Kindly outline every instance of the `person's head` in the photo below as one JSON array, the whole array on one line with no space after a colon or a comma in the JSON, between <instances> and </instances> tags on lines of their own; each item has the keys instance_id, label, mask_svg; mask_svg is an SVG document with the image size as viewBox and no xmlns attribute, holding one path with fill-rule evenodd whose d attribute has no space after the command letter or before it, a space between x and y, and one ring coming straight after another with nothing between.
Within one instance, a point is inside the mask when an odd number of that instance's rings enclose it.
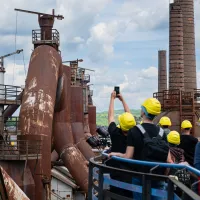
<instances>
[{"instance_id":1,"label":"person's head","mask_svg":"<svg viewBox=\"0 0 200 200\"><path fill-rule=\"evenodd\" d=\"M118 116L119 125L118 126L122 131L125 135L129 130L129 129L133 128L136 124L136 122L134 116L130 113L126 112Z\"/></svg>"},{"instance_id":2,"label":"person's head","mask_svg":"<svg viewBox=\"0 0 200 200\"><path fill-rule=\"evenodd\" d=\"M191 128L192 130L192 125L190 121L188 120L184 120L181 124L182 133L186 134L190 134Z\"/></svg>"},{"instance_id":3,"label":"person's head","mask_svg":"<svg viewBox=\"0 0 200 200\"><path fill-rule=\"evenodd\" d=\"M161 105L159 101L157 99L153 98L149 98L147 99L143 102L143 103L141 107L141 117L143 118L143 122L146 121L153 121L153 120L156 116L160 114L161 110Z\"/></svg>"},{"instance_id":4,"label":"person's head","mask_svg":"<svg viewBox=\"0 0 200 200\"><path fill-rule=\"evenodd\" d=\"M172 125L171 122L170 118L169 118L165 116L161 118L159 122L159 125L163 128L170 128L168 127Z\"/></svg>"},{"instance_id":5,"label":"person's head","mask_svg":"<svg viewBox=\"0 0 200 200\"><path fill-rule=\"evenodd\" d=\"M170 146L176 146L180 144L180 134L176 131L171 131L167 136L167 140Z\"/></svg>"}]
</instances>

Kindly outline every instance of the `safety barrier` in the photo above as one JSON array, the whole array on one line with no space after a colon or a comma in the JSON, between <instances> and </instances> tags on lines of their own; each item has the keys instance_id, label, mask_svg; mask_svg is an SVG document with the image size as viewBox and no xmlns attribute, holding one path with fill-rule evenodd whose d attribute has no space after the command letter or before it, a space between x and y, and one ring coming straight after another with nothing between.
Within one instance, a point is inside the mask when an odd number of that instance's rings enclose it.
<instances>
[{"instance_id":1,"label":"safety barrier","mask_svg":"<svg viewBox=\"0 0 200 200\"><path fill-rule=\"evenodd\" d=\"M117 194L107 189L105 186L118 187L116 188L122 189L136 193L140 195L139 199L143 199L148 200L153 199L150 197L155 197L164 200L164 199L171 200L189 199L187 198L198 200L196 199L200 199L200 197L189 188L182 183L178 181L173 177L166 176L162 175L158 175L151 173L143 173L127 170L110 167L105 165L101 163L102 157L98 157L90 159L89 172L89 189L88 200L97 200L110 199L110 198L118 200L130 200L134 197L129 197L121 195L122 194ZM142 161L126 159L121 158L113 156L112 159L118 161L130 164L137 165L150 166L153 170L158 167L186 169L200 177L200 171L197 170L189 166L174 164L146 162ZM116 180L110 178L109 174L114 174L112 173L117 173L123 176L128 176L132 179L138 179L142 181L137 186L137 184L129 182ZM167 189L157 189L152 187L156 182L163 182L167 183ZM183 195L181 199L174 191L174 186L180 189ZM103 156L108 156L104 151Z\"/></svg>"},{"instance_id":2,"label":"safety barrier","mask_svg":"<svg viewBox=\"0 0 200 200\"><path fill-rule=\"evenodd\" d=\"M17 99L18 95L22 92L22 88L18 86L6 85L0 84L0 104L3 105L14 105L12 104L20 105L21 103L21 101Z\"/></svg>"},{"instance_id":3,"label":"safety barrier","mask_svg":"<svg viewBox=\"0 0 200 200\"><path fill-rule=\"evenodd\" d=\"M36 29L38 30L32 30L32 40L33 44L41 43L41 42L45 43L43 42L48 43L52 43L52 44L54 43L58 45L60 44L60 38L59 33L56 29L52 29L51 35L45 35L45 31L42 35L42 33L41 29ZM52 39L49 39L50 38Z\"/></svg>"},{"instance_id":4,"label":"safety barrier","mask_svg":"<svg viewBox=\"0 0 200 200\"><path fill-rule=\"evenodd\" d=\"M0 160L30 160L41 159L42 144L42 140L31 141L29 140L12 140L8 141L0 140Z\"/></svg>"}]
</instances>

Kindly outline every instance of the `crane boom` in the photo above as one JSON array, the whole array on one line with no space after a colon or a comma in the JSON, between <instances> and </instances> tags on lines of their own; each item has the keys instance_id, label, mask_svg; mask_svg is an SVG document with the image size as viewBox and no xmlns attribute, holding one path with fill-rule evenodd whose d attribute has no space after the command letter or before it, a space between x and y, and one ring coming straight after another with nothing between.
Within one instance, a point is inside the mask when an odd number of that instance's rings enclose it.
<instances>
[{"instance_id":1,"label":"crane boom","mask_svg":"<svg viewBox=\"0 0 200 200\"><path fill-rule=\"evenodd\" d=\"M61 15L54 15L54 11L53 9L53 14L48 14L37 12L20 9L16 9L16 8L13 10L17 11L24 12L32 14L42 15L46 15L51 16L58 19L59 20L61 20L65 18Z\"/></svg>"},{"instance_id":2,"label":"crane boom","mask_svg":"<svg viewBox=\"0 0 200 200\"><path fill-rule=\"evenodd\" d=\"M95 70L93 70L86 68L78 67L78 69L83 69L83 70L95 72Z\"/></svg>"},{"instance_id":3,"label":"crane boom","mask_svg":"<svg viewBox=\"0 0 200 200\"><path fill-rule=\"evenodd\" d=\"M10 56L16 54L18 54L24 50L22 49L18 50L17 50L14 52L9 54L3 55L5 56L0 56L0 59L2 59Z\"/></svg>"}]
</instances>

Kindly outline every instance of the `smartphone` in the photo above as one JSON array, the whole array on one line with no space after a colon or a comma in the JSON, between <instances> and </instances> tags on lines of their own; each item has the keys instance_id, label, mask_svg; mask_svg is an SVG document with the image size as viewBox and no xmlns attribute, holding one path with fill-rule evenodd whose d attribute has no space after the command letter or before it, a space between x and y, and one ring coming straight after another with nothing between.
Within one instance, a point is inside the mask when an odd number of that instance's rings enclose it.
<instances>
[{"instance_id":1,"label":"smartphone","mask_svg":"<svg viewBox=\"0 0 200 200\"><path fill-rule=\"evenodd\" d=\"M115 85L114 90L116 93L116 95L119 95L120 93L120 87L116 86Z\"/></svg>"}]
</instances>

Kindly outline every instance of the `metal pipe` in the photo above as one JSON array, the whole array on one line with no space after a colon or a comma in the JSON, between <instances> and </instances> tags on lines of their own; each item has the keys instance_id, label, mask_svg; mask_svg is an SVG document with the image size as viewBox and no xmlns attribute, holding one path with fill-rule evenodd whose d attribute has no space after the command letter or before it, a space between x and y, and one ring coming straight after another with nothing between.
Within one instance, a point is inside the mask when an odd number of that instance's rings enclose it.
<instances>
[{"instance_id":1,"label":"metal pipe","mask_svg":"<svg viewBox=\"0 0 200 200\"><path fill-rule=\"evenodd\" d=\"M78 86L71 86L71 112L72 130L73 134L75 142L75 143L86 159L88 160L92 157L94 157L94 153L93 153L91 148L87 142L84 134L84 124L83 126L84 120L83 101L83 88Z\"/></svg>"},{"instance_id":2,"label":"metal pipe","mask_svg":"<svg viewBox=\"0 0 200 200\"><path fill-rule=\"evenodd\" d=\"M50 14L43 13L31 11L20 9L16 9L16 8L13 10L27 13L41 15L46 15L56 18L60 20L64 19L65 18L61 15L56 15L52 14L54 15Z\"/></svg>"},{"instance_id":3,"label":"metal pipe","mask_svg":"<svg viewBox=\"0 0 200 200\"><path fill-rule=\"evenodd\" d=\"M18 199L23 200L30 200L26 195L20 188L6 172L1 166L0 169L3 181L2 179L1 182L1 187L6 189L6 194L7 198L4 199L14 200Z\"/></svg>"},{"instance_id":4,"label":"metal pipe","mask_svg":"<svg viewBox=\"0 0 200 200\"><path fill-rule=\"evenodd\" d=\"M3 113L3 117L6 118L11 117L14 113L19 107L21 105L10 105L8 106L7 106ZM23 94L23 90L16 98L15 100L21 100L22 101Z\"/></svg>"},{"instance_id":5,"label":"metal pipe","mask_svg":"<svg viewBox=\"0 0 200 200\"><path fill-rule=\"evenodd\" d=\"M54 116L54 141L55 149L58 153L63 161L65 165L68 169L70 173L74 178L83 191L87 192L88 188L88 169L86 165L86 160L82 154L79 150L74 144L74 138L72 133L71 118L71 83L71 71L70 67L64 67L63 70L64 71L63 78L64 82L63 83L63 92L61 96L60 105L60 111L55 113Z\"/></svg>"},{"instance_id":6,"label":"metal pipe","mask_svg":"<svg viewBox=\"0 0 200 200\"><path fill-rule=\"evenodd\" d=\"M89 120L90 133L93 135L97 135L96 130L96 106L90 105L88 106Z\"/></svg>"},{"instance_id":7,"label":"metal pipe","mask_svg":"<svg viewBox=\"0 0 200 200\"><path fill-rule=\"evenodd\" d=\"M51 175L51 138L52 128L54 109L56 94L57 85L59 70L62 66L61 58L59 54L53 47L45 45L41 45L34 50L31 57L29 67L21 108L20 115L20 130L23 135L43 135L47 137L43 142L42 155L42 159L38 161L36 171L35 170L36 161L29 161L29 165L34 176L36 188L35 193L38 200L45 198L45 190L43 186L44 180L46 184L48 178L49 183L50 185Z\"/></svg>"}]
</instances>

